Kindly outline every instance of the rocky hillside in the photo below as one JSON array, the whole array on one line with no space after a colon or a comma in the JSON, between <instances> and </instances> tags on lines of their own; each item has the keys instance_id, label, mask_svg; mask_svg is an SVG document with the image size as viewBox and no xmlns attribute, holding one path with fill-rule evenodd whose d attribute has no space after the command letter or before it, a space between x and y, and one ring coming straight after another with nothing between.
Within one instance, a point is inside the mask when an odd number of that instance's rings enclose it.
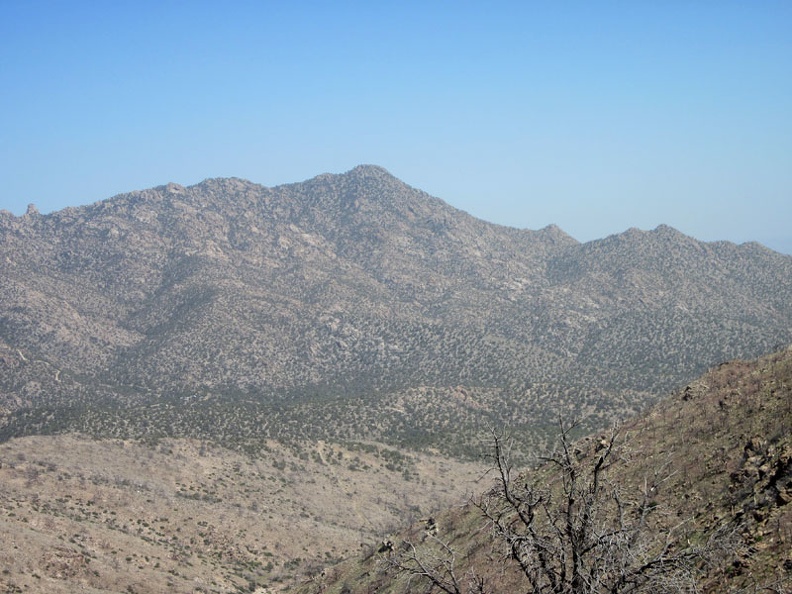
<instances>
[{"instance_id":1,"label":"rocky hillside","mask_svg":"<svg viewBox=\"0 0 792 594\"><path fill-rule=\"evenodd\" d=\"M22 218L0 211L0 438L76 430L99 436L123 438L191 437L254 450L266 439L371 439L462 454L470 451L469 430L483 422L522 426L538 441L558 414L589 416L598 424L636 410L720 360L757 355L792 342L792 259L756 244L702 243L664 226L648 232L634 230L582 245L552 226L535 232L497 226L474 218L399 181L379 167L362 166L342 175L321 175L305 182L270 188L237 179L215 179L187 188L172 184L46 215L31 208Z\"/></svg>"},{"instance_id":2,"label":"rocky hillside","mask_svg":"<svg viewBox=\"0 0 792 594\"><path fill-rule=\"evenodd\" d=\"M0 445L0 593L57 593L207 593L250 592L265 586L269 592L283 590L299 576L316 573L319 567L358 555L362 543L375 542L407 520L430 514L440 506L462 503L482 471L480 466L427 455L407 454L380 445L313 443L297 451L271 441L257 458L191 440L165 439L154 445L120 440L99 440L77 435L16 437Z\"/></svg>"},{"instance_id":3,"label":"rocky hillside","mask_svg":"<svg viewBox=\"0 0 792 594\"><path fill-rule=\"evenodd\" d=\"M688 559L684 581L673 582L678 591L787 593L792 591L792 386L792 348L754 361L737 361L721 365L659 403L645 415L625 423L618 432L609 465L601 476L602 506L594 509L596 525L607 526L607 513L616 509L608 504L618 492L624 515L647 513L631 553L641 557L665 550L668 559L683 551L696 551ZM454 574L460 594L529 591L528 583L503 536L483 513L484 505L499 501L484 483L480 494L464 506L456 507L386 538L387 546L365 550L358 559L305 577L298 592L331 594L373 592L391 594L430 590L429 574L449 579ZM559 466L553 464L527 469L514 480L516 493L523 482L549 485L546 506L564 511L564 499L559 497ZM589 473L609 443L609 434L595 434L572 445L573 464ZM657 579L645 591L664 591ZM506 521L516 523L514 512Z\"/></svg>"},{"instance_id":4,"label":"rocky hillside","mask_svg":"<svg viewBox=\"0 0 792 594\"><path fill-rule=\"evenodd\" d=\"M0 592L52 593L87 592L298 592L305 594L403 593L429 590L426 581L394 569L409 542L423 559L456 559L452 566L466 594L469 578L483 578L484 592L526 591L524 579L478 507L494 482L481 466L398 450L379 444L314 442L297 449L269 441L255 458L195 440L164 439L148 444L120 439L99 440L77 435L12 437L0 447ZM792 583L792 348L763 358L720 365L661 401L644 416L623 423L614 452L618 453L604 478L609 490L618 487L625 502L649 491L652 516L673 526L671 546L712 543L694 568L697 587L703 592L790 592ZM572 449L583 468L595 460L609 434L598 433L581 440ZM554 469L538 466L519 476L521 481L553 481Z\"/></svg>"}]
</instances>

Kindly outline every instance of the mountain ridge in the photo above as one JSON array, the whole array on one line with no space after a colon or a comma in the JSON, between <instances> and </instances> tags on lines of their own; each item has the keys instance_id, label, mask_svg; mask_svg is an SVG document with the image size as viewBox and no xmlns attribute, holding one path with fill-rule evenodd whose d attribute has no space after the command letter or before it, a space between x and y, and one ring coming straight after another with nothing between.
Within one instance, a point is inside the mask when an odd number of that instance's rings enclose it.
<instances>
[{"instance_id":1,"label":"mountain ridge","mask_svg":"<svg viewBox=\"0 0 792 594\"><path fill-rule=\"evenodd\" d=\"M151 407L178 394L203 394L202 406L231 406L240 399L261 403L250 419L269 413L273 402L334 401L351 415L343 403L358 399L360 422L382 427L394 441L442 442L419 412L422 406L465 423L504 418L543 427L546 419L564 409L598 409L601 421L637 409L717 361L757 355L792 341L792 258L750 245L700 242L664 225L650 231L633 230L581 244L553 226L533 232L484 222L402 182L378 166L360 166L342 175L323 174L305 181L270 188L236 178L213 178L189 187L169 184L46 215L0 216L0 344L16 366L6 368L0 388L7 412L0 423L7 435L72 428L130 436L165 431L177 421L149 418L124 432L107 417L100 422L70 408L68 402L98 400L123 409L133 402ZM390 398L416 403L405 424L384 417L382 402ZM461 385L478 404L461 407L451 394ZM51 378L32 378L33 360L54 369ZM50 421L41 420L52 407L65 413Z\"/></svg>"},{"instance_id":2,"label":"mountain ridge","mask_svg":"<svg viewBox=\"0 0 792 594\"><path fill-rule=\"evenodd\" d=\"M129 197L150 197L159 193L183 194L193 189L200 188L227 190L232 187L238 189L240 185L263 190L276 190L280 188L302 185L311 185L315 186L340 177L363 179L386 180L412 190L416 189L393 176L385 167L373 164L360 164L342 174L322 173L302 182L287 183L274 186L267 186L239 177L217 177L207 178L197 183L185 186L175 182L170 182L147 189L124 192L90 204L75 207L71 206L48 213L40 213L34 204L30 204L26 213L18 216L7 210L0 208L0 220L29 219L37 217L48 217L66 211L88 208ZM605 238L582 242L571 237L556 224L550 223L537 230L517 227L490 222L483 219L475 219L490 225L523 231L539 232L543 231L564 236L582 244L597 242L612 238L638 234L674 232L679 237L694 238L664 223L659 224L653 229L645 230L634 227L610 235ZM703 242L696 240L707 245L723 244L737 246L761 246L763 249L778 253L757 241L749 241L737 243L726 240L718 240ZM475 218L464 211L452 206L444 201L418 190L425 197L438 202L459 213Z\"/></svg>"}]
</instances>

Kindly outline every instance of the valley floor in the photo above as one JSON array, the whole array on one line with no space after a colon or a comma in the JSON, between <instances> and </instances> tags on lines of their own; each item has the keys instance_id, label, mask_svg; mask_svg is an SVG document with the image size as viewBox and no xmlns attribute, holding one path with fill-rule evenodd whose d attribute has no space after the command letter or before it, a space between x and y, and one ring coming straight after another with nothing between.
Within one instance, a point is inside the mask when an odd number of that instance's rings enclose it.
<instances>
[{"instance_id":1,"label":"valley floor","mask_svg":"<svg viewBox=\"0 0 792 594\"><path fill-rule=\"evenodd\" d=\"M255 459L228 450L186 440L163 440L156 444L95 440L77 435L24 437L0 444L0 592L48 593L97 592L243 592L265 587L273 591L360 552L361 547L375 547L387 533L442 506L457 505L473 492L483 469L478 465L425 455L405 454L379 444L334 444L322 442L299 447L270 443L264 456Z\"/></svg>"}]
</instances>

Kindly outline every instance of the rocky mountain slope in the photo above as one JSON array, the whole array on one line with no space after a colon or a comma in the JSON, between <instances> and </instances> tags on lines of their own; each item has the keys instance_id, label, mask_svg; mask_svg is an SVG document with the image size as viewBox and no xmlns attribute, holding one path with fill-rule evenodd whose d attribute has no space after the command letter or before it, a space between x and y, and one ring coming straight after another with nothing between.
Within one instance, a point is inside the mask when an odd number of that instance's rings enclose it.
<instances>
[{"instance_id":1,"label":"rocky mountain slope","mask_svg":"<svg viewBox=\"0 0 792 594\"><path fill-rule=\"evenodd\" d=\"M40 215L32 208L22 218L0 211L0 437L76 430L99 436L125 438L173 436L209 439L239 448L257 449L264 439L371 439L462 454L470 450L469 429L484 422L523 426L538 441L558 414L591 415L595 424L632 412L719 360L760 355L792 340L792 259L756 244L702 243L664 226L648 232L634 230L582 245L552 226L535 232L497 226L474 218L399 181L379 167L362 166L342 175L321 175L305 182L270 188L237 179L215 179L187 188L173 184L123 195L89 206Z\"/></svg>"},{"instance_id":2,"label":"rocky mountain slope","mask_svg":"<svg viewBox=\"0 0 792 594\"><path fill-rule=\"evenodd\" d=\"M651 507L641 532L649 537L631 550L636 556L666 548L670 556L676 551L692 549L698 553L690 559L687 588L668 591L792 593L792 389L792 347L784 351L752 361L737 361L720 365L652 408L647 414L624 423L618 433L609 466L600 479L603 489L603 505L594 509L595 521L601 523L610 509L605 502L619 492L623 515L640 513L642 508L627 504L633 500ZM304 594L376 592L389 593L431 591L431 581L402 559L420 559L426 572L447 578L454 573L460 593L531 591L507 543L483 513L481 503L491 496L483 483L481 493L464 506L456 506L388 537L389 546L365 552L357 559L305 577L297 591ZM558 499L560 469L555 463L525 468L514 484L535 481L552 486L547 504L563 510L563 498ZM571 446L580 471L593 468L609 441L608 433L591 435ZM658 582L650 582L648 591L663 591Z\"/></svg>"}]
</instances>

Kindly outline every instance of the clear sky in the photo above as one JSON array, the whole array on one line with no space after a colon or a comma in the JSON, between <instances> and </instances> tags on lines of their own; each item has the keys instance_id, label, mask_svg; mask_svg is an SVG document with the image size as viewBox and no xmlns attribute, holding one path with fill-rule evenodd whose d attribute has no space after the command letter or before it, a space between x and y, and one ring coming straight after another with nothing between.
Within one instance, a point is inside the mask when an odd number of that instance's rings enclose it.
<instances>
[{"instance_id":1,"label":"clear sky","mask_svg":"<svg viewBox=\"0 0 792 594\"><path fill-rule=\"evenodd\" d=\"M792 1L664 0L606 2L328 1L323 2L0 0L0 207L19 215L32 202L43 212L94 202L124 192L173 182L189 185L210 177L237 176L270 186L303 180L324 172L341 173L361 163L379 164L404 181L478 217L497 223L535 229L554 223L582 242L633 228L650 229L664 222L701 240L759 241L777 250L792 254Z\"/></svg>"}]
</instances>

